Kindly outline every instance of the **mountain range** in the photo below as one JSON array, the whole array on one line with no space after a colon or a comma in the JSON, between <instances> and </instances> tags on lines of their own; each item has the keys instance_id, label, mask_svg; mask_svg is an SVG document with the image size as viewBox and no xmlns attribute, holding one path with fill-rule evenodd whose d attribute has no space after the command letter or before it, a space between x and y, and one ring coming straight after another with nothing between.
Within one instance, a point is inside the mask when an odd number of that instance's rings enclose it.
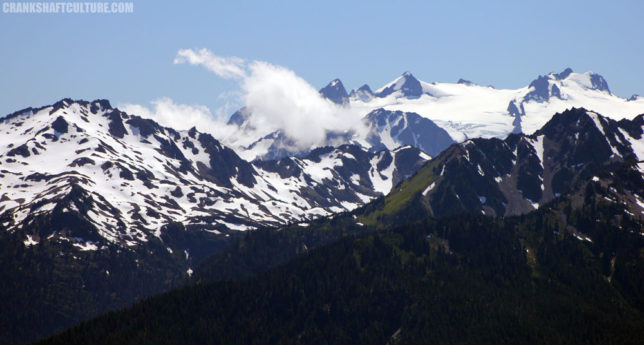
<instances>
[{"instance_id":1,"label":"mountain range","mask_svg":"<svg viewBox=\"0 0 644 345\"><path fill-rule=\"evenodd\" d=\"M89 231L99 234L78 245L88 250L96 248L95 240L129 246L138 245L155 236L159 238L162 226L175 222L219 234L265 226L275 226L351 210L389 191L396 184L413 173L429 156L414 147L399 147L391 151L385 149L368 151L356 145L319 148L300 158L288 157L278 161L247 162L210 135L195 130L177 131L159 125L154 121L127 114L111 107L107 101L84 102L65 99L51 106L20 111L3 119L0 125L3 134L0 151L2 187L0 206L2 225L10 231L27 228L41 216L73 214L95 230ZM26 241L37 242L51 233L29 233ZM85 238L79 234L71 237Z\"/></svg>"},{"instance_id":2,"label":"mountain range","mask_svg":"<svg viewBox=\"0 0 644 345\"><path fill-rule=\"evenodd\" d=\"M334 106L357 114L362 131L328 132L322 146L296 149L284 130L270 131L245 147L233 145L234 136L250 133L253 113L244 107L232 115L228 124L237 129L232 138L215 138L204 129L176 130L114 107L106 100L85 101L65 99L48 106L23 109L0 119L0 270L5 278L0 287L2 306L0 335L11 344L20 344L46 336L94 316L188 282L206 282L255 276L347 237L369 236L382 231L410 231L418 221L434 235L444 219L466 219L463 228L491 219L508 219L508 227L530 227L538 233L557 231L561 240L582 243L610 258L610 246L592 247L605 234L585 211L597 210L602 226L623 234L616 237L641 238L644 209L644 114L644 100L635 96L628 100L612 95L604 78L594 73L575 73L571 69L538 77L527 87L515 90L500 90L463 80L455 84L420 82L409 72L373 92L367 84L348 93L338 78L319 91ZM617 280L616 293L601 294L602 298L625 298L637 319L643 305L635 291L642 283L633 276L641 266L636 254L642 242L631 239L633 245L617 261L630 273ZM519 232L507 241L530 241L532 248L551 245L534 239L529 233ZM431 247L450 254L449 242L430 240ZM415 252L419 260L430 260L423 253Z\"/></svg>"},{"instance_id":3,"label":"mountain range","mask_svg":"<svg viewBox=\"0 0 644 345\"><path fill-rule=\"evenodd\" d=\"M366 142L368 138L384 143L390 149L400 146L419 144L413 140L418 137L446 137L443 131L431 131L429 127L438 127L445 131L452 141L460 142L470 138L503 138L512 133L532 133L539 129L556 113L574 107L584 107L618 120L625 118L632 118L644 112L644 98L634 95L628 99L621 98L611 93L607 81L600 75L593 72L577 73L568 68L559 73L550 73L536 78L526 86L516 89L497 89L491 86L483 86L461 79L456 83L434 82L430 83L419 80L410 72L406 72L391 82L374 91L366 84L357 89L347 92L341 80L336 78L320 90L320 95L330 101L350 116L360 119L368 131L355 130L343 133L328 132L326 140L321 145L338 145L344 143L353 143L369 148L372 143ZM232 116L228 124L238 128L227 140L228 144L247 159L273 159L291 155L303 155L311 149L294 148L293 138L278 130L255 137L250 145L238 145L239 138L247 139L259 134L248 130L254 114L248 109L242 109ZM388 121L396 126L384 127L375 124L371 113L384 111L414 113L422 123L422 130L393 118ZM451 141L447 139L440 145L422 148L432 156L445 149L444 143ZM409 133L400 137L390 132L390 128Z\"/></svg>"},{"instance_id":4,"label":"mountain range","mask_svg":"<svg viewBox=\"0 0 644 345\"><path fill-rule=\"evenodd\" d=\"M217 255L202 261L197 270L197 283L138 303L130 308L105 315L72 328L38 344L133 344L142 342L182 344L197 343L211 344L274 343L365 344L369 343L416 344L430 340L442 343L494 343L638 344L644 334L644 257L644 228L641 196L644 191L644 180L637 146L642 133L642 117L616 122L586 109L573 109L555 115L543 128L531 135L513 134L503 141L491 137L453 145L385 196L351 212L275 230L254 230ZM516 193L523 179L543 187L544 195L553 187L559 194L545 202L543 194L535 211L510 206L513 201L507 195ZM485 176L494 181L494 170L516 178L494 190ZM544 164L544 168L530 175L531 164ZM543 156L536 151L536 140L543 141ZM488 208L484 207L487 197L494 200ZM552 181L540 177L553 173ZM506 197L507 205L495 200ZM490 217L491 211L504 217Z\"/></svg>"}]
</instances>

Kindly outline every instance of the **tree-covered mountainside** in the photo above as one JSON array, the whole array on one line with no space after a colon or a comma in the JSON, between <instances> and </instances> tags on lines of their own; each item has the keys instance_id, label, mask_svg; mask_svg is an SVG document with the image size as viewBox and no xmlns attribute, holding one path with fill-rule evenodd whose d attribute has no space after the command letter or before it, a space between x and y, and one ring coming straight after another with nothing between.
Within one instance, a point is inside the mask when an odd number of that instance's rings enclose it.
<instances>
[{"instance_id":1,"label":"tree-covered mountainside","mask_svg":"<svg viewBox=\"0 0 644 345\"><path fill-rule=\"evenodd\" d=\"M265 229L248 233L222 253L216 254L203 260L196 268L195 273L196 280L209 281L248 277L285 263L301 254L349 235L373 232L427 219L433 217L422 198L424 174L433 170L433 160L416 174L396 187L392 193L352 212L341 214L329 219L320 219L303 226L295 224L277 231ZM644 219L641 213L631 213L631 207L639 200L630 198L634 194L644 194L644 179L633 163L627 162L602 169L596 167L591 174L585 173L585 179L580 178L576 183L568 185L568 193L542 205L540 209L529 214L532 219L539 219L540 215L545 215L558 220L559 231L565 231L574 235L594 227L580 221L591 218L597 209L608 209L611 216L611 226L625 227L620 223L631 224L626 227L632 233L642 235L644 229L641 225ZM545 222L542 218L537 224Z\"/></svg>"},{"instance_id":2,"label":"tree-covered mountainside","mask_svg":"<svg viewBox=\"0 0 644 345\"><path fill-rule=\"evenodd\" d=\"M349 237L310 251L289 263L248 279L197 284L149 299L128 309L111 313L82 324L39 344L363 344L371 343L412 344L431 342L445 344L487 344L510 343L533 344L639 344L644 337L644 239L640 234L643 223L624 213L624 207L601 201L598 192L590 187L583 191L587 199L583 206L574 209L566 199L526 216L500 219L471 215L409 223L386 230ZM265 243L273 242L272 233L263 233Z\"/></svg>"},{"instance_id":3,"label":"tree-covered mountainside","mask_svg":"<svg viewBox=\"0 0 644 345\"><path fill-rule=\"evenodd\" d=\"M644 335L644 243L642 217L630 212L624 191L642 191L641 176L629 163L623 163L570 186L570 191L529 214L501 219L465 213L450 218L430 219L419 199L402 205L394 217L379 219L383 222L372 227L359 222L380 209L377 202L347 214L310 223L304 227L298 224L279 230L260 230L249 233L223 253L203 261L196 271L196 284L145 301L125 310L107 314L46 340L41 344L119 344L128 343L171 344L194 343L233 344L366 343L413 344L426 341L466 344L475 343L638 344Z\"/></svg>"},{"instance_id":4,"label":"tree-covered mountainside","mask_svg":"<svg viewBox=\"0 0 644 345\"><path fill-rule=\"evenodd\" d=\"M181 224L173 224L166 228L161 239L151 239L145 248L136 247L126 248L110 244L105 245L99 250L79 250L77 241L44 240L27 246L23 241L24 237L0 231L0 309L0 344L22 344L53 334L79 322L111 310L125 307L143 298L166 291L183 284L186 279L186 269L206 256L225 247L229 242L223 238L199 231L186 230ZM61 220L54 217L47 217L29 229L38 232L42 228L58 228L59 232L89 230L68 219ZM189 256L186 248L191 248Z\"/></svg>"}]
</instances>

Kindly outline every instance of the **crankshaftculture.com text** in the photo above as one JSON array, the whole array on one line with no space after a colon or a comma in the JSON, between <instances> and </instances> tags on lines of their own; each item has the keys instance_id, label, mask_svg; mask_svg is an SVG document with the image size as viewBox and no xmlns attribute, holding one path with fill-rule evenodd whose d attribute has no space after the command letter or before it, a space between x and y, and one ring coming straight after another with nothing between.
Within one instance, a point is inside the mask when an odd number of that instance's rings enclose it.
<instances>
[{"instance_id":1,"label":"crankshaftculture.com text","mask_svg":"<svg viewBox=\"0 0 644 345\"><path fill-rule=\"evenodd\" d=\"M134 12L134 2L2 2L2 12L6 14L125 14Z\"/></svg>"}]
</instances>

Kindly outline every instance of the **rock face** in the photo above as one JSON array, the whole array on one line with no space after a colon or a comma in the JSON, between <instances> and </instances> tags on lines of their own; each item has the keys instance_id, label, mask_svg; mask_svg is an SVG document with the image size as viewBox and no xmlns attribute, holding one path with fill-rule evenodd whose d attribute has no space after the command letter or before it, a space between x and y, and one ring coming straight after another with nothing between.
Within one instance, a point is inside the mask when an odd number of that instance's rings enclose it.
<instances>
[{"instance_id":1,"label":"rock face","mask_svg":"<svg viewBox=\"0 0 644 345\"><path fill-rule=\"evenodd\" d=\"M375 97L385 97L395 92L400 91L402 95L408 98L416 98L420 97L423 93L423 89L420 82L409 72L405 72L393 82L387 85L375 93Z\"/></svg>"},{"instance_id":2,"label":"rock face","mask_svg":"<svg viewBox=\"0 0 644 345\"><path fill-rule=\"evenodd\" d=\"M376 150L385 148L392 149L402 146L411 146L416 147L432 156L436 156L454 142L447 132L428 119L422 117L415 113L410 113L399 111L393 111L382 109L377 109L366 115L363 121L370 131L366 141Z\"/></svg>"},{"instance_id":3,"label":"rock face","mask_svg":"<svg viewBox=\"0 0 644 345\"><path fill-rule=\"evenodd\" d=\"M319 91L322 96L332 101L337 104L346 104L349 100L349 96L341 81L338 79L334 79L336 80L331 81L328 85L321 89Z\"/></svg>"},{"instance_id":4,"label":"rock face","mask_svg":"<svg viewBox=\"0 0 644 345\"><path fill-rule=\"evenodd\" d=\"M356 90L351 91L349 96L351 100L355 100L366 101L364 102L371 100L374 96L373 92L370 87L366 84L365 84Z\"/></svg>"}]
</instances>

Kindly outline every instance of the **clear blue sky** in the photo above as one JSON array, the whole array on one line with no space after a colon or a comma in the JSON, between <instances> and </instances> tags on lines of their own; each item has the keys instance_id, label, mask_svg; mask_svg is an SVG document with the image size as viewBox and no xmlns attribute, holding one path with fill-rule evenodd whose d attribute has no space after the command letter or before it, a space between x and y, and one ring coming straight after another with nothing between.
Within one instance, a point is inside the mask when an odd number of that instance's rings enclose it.
<instances>
[{"instance_id":1,"label":"clear blue sky","mask_svg":"<svg viewBox=\"0 0 644 345\"><path fill-rule=\"evenodd\" d=\"M169 1L134 1L134 14L102 15L75 14L17 15L0 14L0 116L25 107L49 104L64 97L88 99L107 98L114 103L145 103L161 97L169 97L178 103L207 105L213 112L223 104L221 94L238 88L234 82L221 79L199 67L173 64L173 59L180 48L207 48L218 55L265 61L290 68L318 89L338 76L349 90L365 83L376 88L408 70L424 81L454 81L461 78L505 88L525 86L538 75L571 67L577 71L593 70L603 75L614 93L625 98L634 93L644 94L644 4L641 0L607 1L390 1L379 3L371 1Z\"/></svg>"}]
</instances>

